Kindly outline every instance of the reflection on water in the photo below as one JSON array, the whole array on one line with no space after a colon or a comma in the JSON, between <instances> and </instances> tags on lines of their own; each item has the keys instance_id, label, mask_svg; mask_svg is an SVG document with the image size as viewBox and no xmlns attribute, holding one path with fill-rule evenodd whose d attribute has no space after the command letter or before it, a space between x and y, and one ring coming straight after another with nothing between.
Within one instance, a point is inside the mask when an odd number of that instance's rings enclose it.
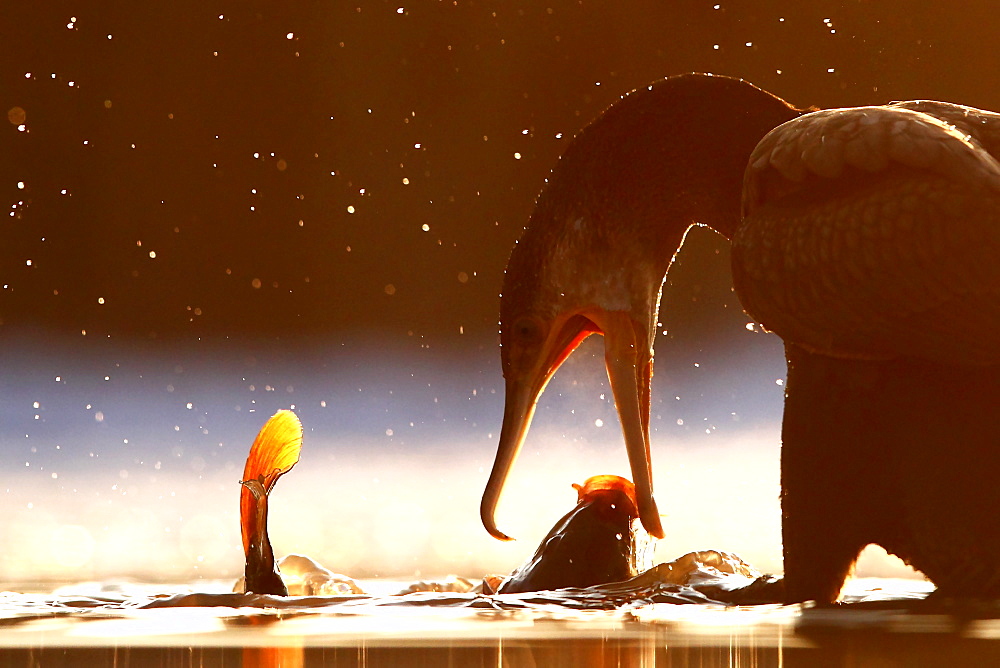
<instances>
[{"instance_id":1,"label":"reflection on water","mask_svg":"<svg viewBox=\"0 0 1000 668\"><path fill-rule=\"evenodd\" d=\"M1000 658L1000 620L993 605L956 609L947 602L922 601L930 585L910 580L857 579L849 584L849 605L827 608L776 605L730 606L708 600L698 587L671 585L658 588L638 587L616 607L607 610L608 591L601 588L492 596L469 593L418 592L400 595L289 598L223 593L227 582L200 588L199 592L150 586L66 587L53 594L0 594L0 664L7 666L61 665L70 666L664 666L985 665Z\"/></svg>"}]
</instances>

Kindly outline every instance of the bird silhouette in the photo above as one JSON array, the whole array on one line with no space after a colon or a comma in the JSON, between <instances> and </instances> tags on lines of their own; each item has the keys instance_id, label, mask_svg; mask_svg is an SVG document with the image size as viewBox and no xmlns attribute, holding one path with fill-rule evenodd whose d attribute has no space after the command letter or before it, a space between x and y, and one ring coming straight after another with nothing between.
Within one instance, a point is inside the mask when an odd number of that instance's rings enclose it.
<instances>
[{"instance_id":1,"label":"bird silhouette","mask_svg":"<svg viewBox=\"0 0 1000 668\"><path fill-rule=\"evenodd\" d=\"M731 240L734 288L748 314L784 340L788 367L782 437L782 527L786 594L789 600L835 600L862 547L876 542L926 573L943 592L959 595L1000 594L1000 568L991 564L1000 549L1000 531L989 510L1000 504L1000 440L992 423L1000 403L1000 166L1000 115L931 100L807 113L740 79L692 74L668 78L626 95L574 138L552 173L506 269L500 307L501 355L507 395L497 456L480 508L485 528L500 540L494 512L506 477L525 438L538 397L552 374L586 336L604 334L606 364L629 458L641 520L650 534L663 537L650 474L649 408L654 339L662 284L690 226L705 225Z\"/></svg>"}]
</instances>

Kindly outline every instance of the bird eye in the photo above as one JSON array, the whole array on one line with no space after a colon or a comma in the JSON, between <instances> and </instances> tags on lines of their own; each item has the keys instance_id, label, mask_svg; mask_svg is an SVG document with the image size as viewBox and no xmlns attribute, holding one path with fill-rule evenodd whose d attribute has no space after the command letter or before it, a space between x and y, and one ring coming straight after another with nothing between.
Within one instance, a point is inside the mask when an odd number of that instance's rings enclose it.
<instances>
[{"instance_id":1,"label":"bird eye","mask_svg":"<svg viewBox=\"0 0 1000 668\"><path fill-rule=\"evenodd\" d=\"M519 318L514 324L512 330L514 341L520 344L531 344L536 343L542 339L542 324L539 318L532 316Z\"/></svg>"}]
</instances>

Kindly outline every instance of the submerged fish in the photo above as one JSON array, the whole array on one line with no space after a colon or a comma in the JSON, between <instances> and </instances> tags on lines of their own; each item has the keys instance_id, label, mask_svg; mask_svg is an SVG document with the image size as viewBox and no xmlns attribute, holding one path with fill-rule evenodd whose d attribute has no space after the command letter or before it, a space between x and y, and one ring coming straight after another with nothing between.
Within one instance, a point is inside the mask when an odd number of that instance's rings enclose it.
<instances>
[{"instance_id":1,"label":"submerged fish","mask_svg":"<svg viewBox=\"0 0 1000 668\"><path fill-rule=\"evenodd\" d=\"M531 557L500 586L498 593L513 593L573 587L584 587L626 580L637 575L636 525L633 521L639 516L633 482L612 474L590 477L583 485L573 484L579 495L576 507L556 523Z\"/></svg>"},{"instance_id":2,"label":"submerged fish","mask_svg":"<svg viewBox=\"0 0 1000 668\"><path fill-rule=\"evenodd\" d=\"M244 591L262 594L288 595L288 591L279 573L267 532L268 497L278 478L289 470L298 462L302 443L302 426L296 415L290 410L280 410L265 423L251 446L244 472L240 501L240 512L243 544L246 559Z\"/></svg>"}]
</instances>

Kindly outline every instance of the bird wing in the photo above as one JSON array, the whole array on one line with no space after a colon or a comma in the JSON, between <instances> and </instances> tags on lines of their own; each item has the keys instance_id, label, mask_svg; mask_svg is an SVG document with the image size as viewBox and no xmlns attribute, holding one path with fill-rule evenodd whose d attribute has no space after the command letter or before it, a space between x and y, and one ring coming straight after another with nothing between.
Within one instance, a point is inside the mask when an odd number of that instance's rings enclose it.
<instances>
[{"instance_id":1,"label":"bird wing","mask_svg":"<svg viewBox=\"0 0 1000 668\"><path fill-rule=\"evenodd\" d=\"M818 111L776 127L755 147L744 180L743 221L733 240L733 270L735 287L747 312L769 330L809 350L835 356L882 359L902 356L968 364L1000 364L1000 165L967 126L899 105ZM982 112L990 129L995 132L997 115ZM954 114L958 106L936 103Z\"/></svg>"},{"instance_id":2,"label":"bird wing","mask_svg":"<svg viewBox=\"0 0 1000 668\"><path fill-rule=\"evenodd\" d=\"M906 109L932 116L964 133L984 148L995 158L1000 158L1000 114L967 106L929 100L914 100L912 101L896 102L887 106L891 109Z\"/></svg>"}]
</instances>

